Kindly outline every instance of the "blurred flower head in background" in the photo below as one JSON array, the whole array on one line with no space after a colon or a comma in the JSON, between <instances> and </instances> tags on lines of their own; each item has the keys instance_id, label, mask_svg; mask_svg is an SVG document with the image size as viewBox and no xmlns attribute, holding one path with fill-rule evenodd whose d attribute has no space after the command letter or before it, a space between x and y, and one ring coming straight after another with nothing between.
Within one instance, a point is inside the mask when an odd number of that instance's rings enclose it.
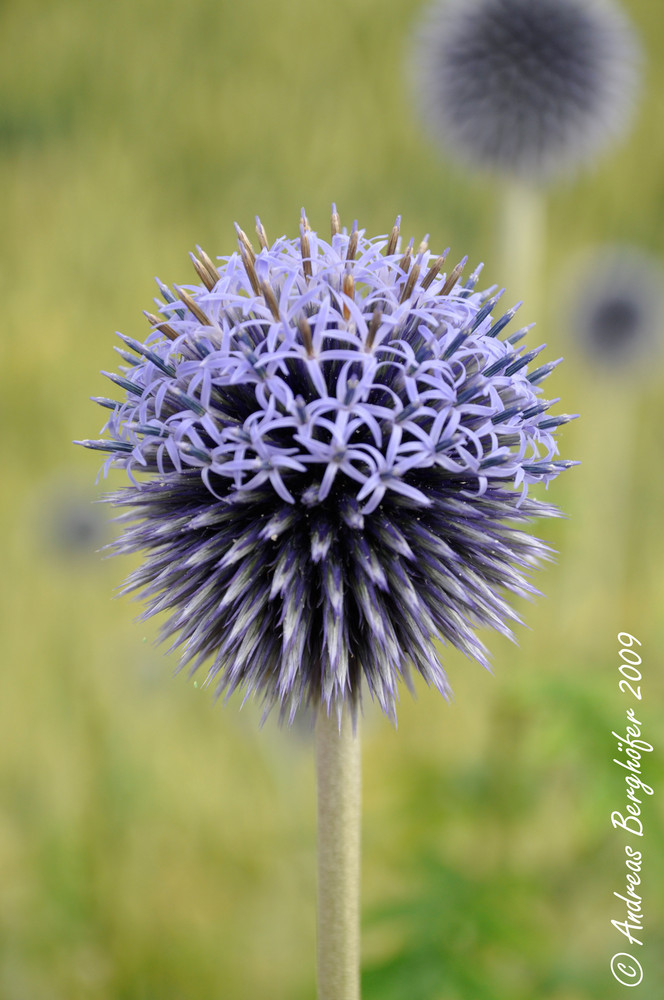
<instances>
[{"instance_id":1,"label":"blurred flower head in background","mask_svg":"<svg viewBox=\"0 0 664 1000\"><path fill-rule=\"evenodd\" d=\"M627 127L637 87L640 47L628 18L611 0L436 0L417 32L413 53L414 97L432 136L448 155L466 164L539 183L569 171L594 156Z\"/></svg>"},{"instance_id":2,"label":"blurred flower head in background","mask_svg":"<svg viewBox=\"0 0 664 1000\"><path fill-rule=\"evenodd\" d=\"M77 487L71 483L71 470L67 470L69 482L64 474L58 480L40 483L28 506L30 522L38 525L38 531L47 551L60 561L73 563L78 566L85 561L97 566L100 558L99 549L108 541L109 533L108 520L102 507L90 493L90 488Z\"/></svg>"},{"instance_id":3,"label":"blurred flower head in background","mask_svg":"<svg viewBox=\"0 0 664 1000\"><path fill-rule=\"evenodd\" d=\"M556 459L555 429L569 416L550 417L538 386L558 362L532 367L541 348L525 353L517 345L529 328L499 339L516 309L494 321L495 288L476 294L479 267L463 285L460 264L448 274L426 245L401 247L398 220L390 235L369 239L359 229L342 230L334 207L330 242L311 231L303 212L299 238L269 242L258 219L259 252L238 228L238 250L215 265L202 251L193 259L201 284L162 289L161 316L147 315L154 328L144 344L123 336L125 368L110 379L123 390L124 401L97 400L111 411L106 439L81 443L110 453L106 464L126 469L133 483L109 497L125 508L117 551L147 553L124 589L141 589L149 601L145 617L169 609L162 636L174 637L192 671L208 658L218 693L244 687L292 721L300 705L359 704L363 683L388 715L394 716L399 679L407 679L410 665L446 696L450 688L434 644L439 637L486 665L486 650L473 631L486 625L512 638L508 622L520 621L504 597L536 593L526 576L550 551L521 528L533 518L557 514L556 509L527 497L530 484L549 481L570 464Z\"/></svg>"},{"instance_id":4,"label":"blurred flower head in background","mask_svg":"<svg viewBox=\"0 0 664 1000\"><path fill-rule=\"evenodd\" d=\"M646 252L635 247L616 245L595 249L571 266L565 285L563 323L576 347L594 365L610 369L623 376L630 370L641 370L646 362L651 366L657 355L661 357L664 332L664 275L660 262Z\"/></svg>"}]
</instances>

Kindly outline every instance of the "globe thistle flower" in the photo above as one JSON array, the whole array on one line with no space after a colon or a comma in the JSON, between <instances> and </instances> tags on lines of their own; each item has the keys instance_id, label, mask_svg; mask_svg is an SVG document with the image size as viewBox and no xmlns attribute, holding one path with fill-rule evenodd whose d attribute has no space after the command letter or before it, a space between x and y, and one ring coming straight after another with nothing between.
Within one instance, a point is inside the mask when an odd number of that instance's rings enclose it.
<instances>
[{"instance_id":1,"label":"globe thistle flower","mask_svg":"<svg viewBox=\"0 0 664 1000\"><path fill-rule=\"evenodd\" d=\"M141 590L149 602L144 617L169 610L163 630L193 673L206 659L218 694L244 688L292 721L299 706L358 706L363 684L388 715L394 716L398 685L414 669L446 696L450 686L434 645L439 638L487 666L487 654L474 629L484 625L512 638L509 623L520 621L505 597L535 593L527 575L550 551L522 529L532 518L556 514L555 509L527 496L531 484L549 481L572 463L558 460L554 432L569 416L549 416L539 386L558 361L532 367L539 351L515 347L529 328L500 339L516 308L495 320L496 287L475 293L480 268L463 284L460 275L465 259L448 274L426 245L400 247L399 219L390 235L371 239L356 227L343 231L333 207L331 240L312 232L303 213L299 238L269 242L258 219L259 252L238 228L238 251L221 258L219 268L201 251L192 258L200 283L161 289L163 300L145 343L122 335L124 368L108 377L123 393L122 401L96 400L110 411L104 439L79 443L110 453L105 465L126 469L132 484L110 495L111 503L125 507L117 552L145 552L145 561L129 578L125 591Z\"/></svg>"},{"instance_id":2,"label":"globe thistle flower","mask_svg":"<svg viewBox=\"0 0 664 1000\"><path fill-rule=\"evenodd\" d=\"M661 352L664 300L662 293L662 272L660 264L644 251L629 246L610 246L594 251L574 267L573 283L568 279L569 290L567 298L565 322L576 345L594 365L619 372L622 377L628 368L635 369Z\"/></svg>"},{"instance_id":3,"label":"globe thistle flower","mask_svg":"<svg viewBox=\"0 0 664 1000\"><path fill-rule=\"evenodd\" d=\"M609 0L440 0L431 7L419 33L414 51L415 97L434 138L463 163L540 183L589 159L625 128L633 102L638 77L639 45L626 15Z\"/></svg>"}]
</instances>

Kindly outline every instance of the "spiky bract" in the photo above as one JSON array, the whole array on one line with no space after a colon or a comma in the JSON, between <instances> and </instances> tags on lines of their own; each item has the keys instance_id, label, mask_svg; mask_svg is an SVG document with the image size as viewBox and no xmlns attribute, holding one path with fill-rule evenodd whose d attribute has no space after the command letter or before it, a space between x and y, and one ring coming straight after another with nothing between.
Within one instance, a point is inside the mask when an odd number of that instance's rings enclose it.
<instances>
[{"instance_id":1,"label":"spiky bract","mask_svg":"<svg viewBox=\"0 0 664 1000\"><path fill-rule=\"evenodd\" d=\"M434 645L438 636L486 665L486 652L473 629L485 625L511 636L508 621L519 621L503 596L532 594L526 575L549 551L521 528L532 517L555 514L555 509L526 497L529 484L550 479L571 463L557 461L553 430L569 417L548 417L537 387L556 362L532 369L534 355L514 348L526 331L499 339L515 309L495 322L490 314L499 296L473 292L479 269L462 285L459 266L447 276L426 247L398 249L398 223L389 237L368 238L356 229L341 232L335 209L330 243L311 231L303 215L299 239L280 238L270 247L259 222L259 253L239 230L239 251L221 259L219 269L201 252L194 262L203 284L161 291L165 299L145 344L124 337L126 369L110 378L124 390L125 401L98 400L112 410L105 440L82 443L111 452L107 464L126 468L134 484L111 495L113 503L126 506L118 551L147 553L125 589L140 589L149 600L146 616L168 609L172 614L163 627L193 671L207 658L219 692L245 687L291 720L300 706L349 702L355 710L364 684L388 714L394 715L398 682L413 667L446 695L449 686Z\"/></svg>"},{"instance_id":2,"label":"spiky bract","mask_svg":"<svg viewBox=\"0 0 664 1000\"><path fill-rule=\"evenodd\" d=\"M450 155L470 165L534 181L546 180L588 160L624 129L629 117L638 80L639 46L627 16L609 0L435 0L418 34L414 51L415 98L434 137Z\"/></svg>"}]
</instances>

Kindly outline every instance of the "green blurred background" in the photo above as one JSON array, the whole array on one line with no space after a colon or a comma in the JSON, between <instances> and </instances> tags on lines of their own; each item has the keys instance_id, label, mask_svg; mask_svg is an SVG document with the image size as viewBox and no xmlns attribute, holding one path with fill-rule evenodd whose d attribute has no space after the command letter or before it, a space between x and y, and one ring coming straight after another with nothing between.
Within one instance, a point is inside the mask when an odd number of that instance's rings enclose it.
<instances>
[{"instance_id":1,"label":"green blurred background","mask_svg":"<svg viewBox=\"0 0 664 1000\"><path fill-rule=\"evenodd\" d=\"M222 707L184 678L152 643L157 628L133 623L137 608L111 596L130 566L94 553L110 536L105 508L92 505L97 459L69 442L96 436L104 417L87 397L108 391L98 369L114 367L114 330L142 337L156 273L167 283L194 280L186 253L200 243L212 256L233 250L235 219L250 233L257 212L271 237L296 234L301 204L315 229L327 230L332 199L348 225L357 217L370 234L386 232L401 212L405 234L485 263L486 285L505 279L496 233L500 188L451 168L431 145L412 112L403 69L407 42L422 4L377 0L281 0L113 0L8 0L0 6L1 365L2 451L0 766L0 999L5 1000L304 1000L315 995L315 801L311 735L305 726L283 732L251 705ZM606 376L576 352L559 318L560 276L570 256L596 243L622 241L664 254L663 22L658 3L626 2L648 50L645 86L632 132L597 168L550 193L544 310L536 334L567 361L546 384L564 411L583 414L561 434L562 454L584 463L552 485L548 494L571 518L540 529L561 554L537 579L546 596L527 608L517 647L489 636L495 676L451 653L445 657L457 700L450 706L421 686L401 704L398 732L369 705L364 722L363 992L366 1000L612 1000L625 994L609 972L610 957L627 943L609 923L624 916L613 892L624 892L624 835L611 829L610 812L626 805L611 734L634 703L618 692L618 630L634 632L644 644L643 700L637 713L659 751L645 762L656 797L646 803L644 851L644 982L633 993L649 1000L662 994L664 937L663 703L664 373L660 358L645 377Z\"/></svg>"}]
</instances>

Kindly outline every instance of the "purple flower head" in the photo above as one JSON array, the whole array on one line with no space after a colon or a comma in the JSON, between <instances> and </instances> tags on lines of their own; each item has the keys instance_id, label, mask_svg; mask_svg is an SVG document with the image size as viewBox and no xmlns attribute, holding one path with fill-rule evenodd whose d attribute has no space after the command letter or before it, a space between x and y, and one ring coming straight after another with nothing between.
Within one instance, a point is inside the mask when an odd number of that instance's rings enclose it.
<instances>
[{"instance_id":1,"label":"purple flower head","mask_svg":"<svg viewBox=\"0 0 664 1000\"><path fill-rule=\"evenodd\" d=\"M105 465L125 468L132 484L109 497L124 508L119 552L145 551L145 560L127 581L125 591L141 590L149 602L145 616L168 610L162 637L173 637L192 673L206 660L218 694L243 687L292 720L300 705L359 704L362 685L394 717L398 683L413 668L445 695L449 684L434 644L439 637L486 665L486 652L473 630L486 625L512 637L508 623L520 620L504 598L535 593L525 576L550 550L520 528L533 517L554 515L556 509L527 497L530 484L548 481L572 463L556 460L555 428L571 418L549 416L538 386L558 362L532 366L539 349L524 353L516 346L529 328L500 339L515 309L494 320L495 288L476 294L479 267L463 285L462 264L444 274L444 255L435 257L424 244L400 248L398 219L391 235L370 239L356 227L342 231L334 207L330 242L311 230L303 213L299 238L268 241L258 219L259 253L238 229L239 250L214 265L202 251L192 260L202 283L166 289L145 344L122 336L123 373L108 376L123 392L123 401L97 400L111 411L104 440L81 443L110 454Z\"/></svg>"},{"instance_id":2,"label":"purple flower head","mask_svg":"<svg viewBox=\"0 0 664 1000\"><path fill-rule=\"evenodd\" d=\"M569 171L605 147L628 123L637 87L640 47L626 14L610 0L434 0L417 36L413 54L416 102L434 137L447 152L466 164L533 181L544 181Z\"/></svg>"}]
</instances>

